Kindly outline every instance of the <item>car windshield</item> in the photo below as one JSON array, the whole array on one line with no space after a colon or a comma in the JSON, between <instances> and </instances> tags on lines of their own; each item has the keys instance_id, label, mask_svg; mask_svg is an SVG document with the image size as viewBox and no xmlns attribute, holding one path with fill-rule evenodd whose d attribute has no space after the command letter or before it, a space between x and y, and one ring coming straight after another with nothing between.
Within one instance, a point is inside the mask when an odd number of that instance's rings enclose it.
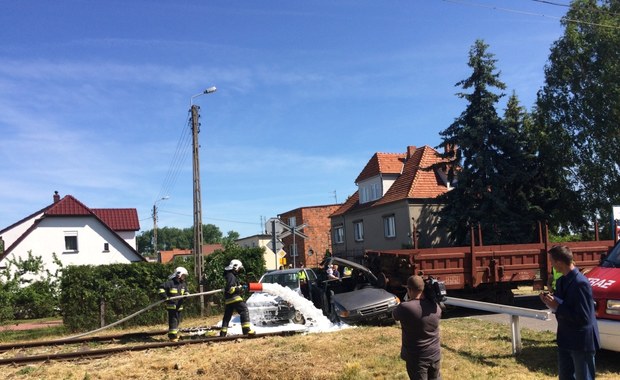
<instances>
[{"instance_id":1,"label":"car windshield","mask_svg":"<svg viewBox=\"0 0 620 380\"><path fill-rule=\"evenodd\" d=\"M299 284L298 277L297 273L268 273L270 274L265 274L260 283L276 283L281 285L285 287L288 287L294 290L295 289L299 288Z\"/></svg>"},{"instance_id":2,"label":"car windshield","mask_svg":"<svg viewBox=\"0 0 620 380\"><path fill-rule=\"evenodd\" d=\"M602 266L607 267L620 267L620 242L613 247L613 248L609 254L604 260L602 264Z\"/></svg>"}]
</instances>

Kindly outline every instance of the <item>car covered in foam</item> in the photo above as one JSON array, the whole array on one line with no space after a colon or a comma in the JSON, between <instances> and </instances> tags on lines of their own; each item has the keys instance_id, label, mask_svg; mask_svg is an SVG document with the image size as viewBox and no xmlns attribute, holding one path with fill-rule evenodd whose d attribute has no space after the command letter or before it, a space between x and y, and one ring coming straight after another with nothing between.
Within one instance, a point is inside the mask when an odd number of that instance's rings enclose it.
<instances>
[{"instance_id":1,"label":"car covered in foam","mask_svg":"<svg viewBox=\"0 0 620 380\"><path fill-rule=\"evenodd\" d=\"M304 324L305 320L304 316L287 301L276 295L269 294L264 292L258 292L251 295L246 302L250 312L251 323L262 325L282 323L290 322ZM278 284L291 289L301 296L314 302L313 299L320 303L319 289L317 286L317 277L314 271L308 268L297 268L272 271L265 273L259 281L259 283Z\"/></svg>"},{"instance_id":2,"label":"car covered in foam","mask_svg":"<svg viewBox=\"0 0 620 380\"><path fill-rule=\"evenodd\" d=\"M346 274L337 279L330 278L324 269L315 270L308 268L298 268L272 271L263 275L259 281L261 283L276 283L294 290L301 296L309 300L333 322L342 321L349 324L392 321L392 311L399 303L399 299L393 294L384 289L375 275L367 268L357 263L339 258L331 258L323 263L322 269L334 264L338 264ZM252 322L256 324L264 324L288 322L305 323L304 316L288 302L277 296L264 293L254 293L247 300Z\"/></svg>"}]
</instances>

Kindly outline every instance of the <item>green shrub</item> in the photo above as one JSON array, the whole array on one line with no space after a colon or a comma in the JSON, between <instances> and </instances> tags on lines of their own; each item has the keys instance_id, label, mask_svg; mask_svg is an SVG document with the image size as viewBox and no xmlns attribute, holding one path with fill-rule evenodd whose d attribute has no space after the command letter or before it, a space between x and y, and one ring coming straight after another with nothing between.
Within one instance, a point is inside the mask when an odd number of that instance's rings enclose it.
<instances>
[{"instance_id":1,"label":"green shrub","mask_svg":"<svg viewBox=\"0 0 620 380\"><path fill-rule=\"evenodd\" d=\"M105 325L111 324L145 308L160 300L157 290L177 266L183 266L189 271L188 286L190 293L199 293L199 280L194 277L194 264L192 258L181 258L169 263L144 263L116 264L96 266L71 266L64 268L60 286L60 306L64 324L70 331L89 331L101 327L102 318ZM227 244L225 251L217 251L206 257L204 262L203 291L219 289L224 287L223 273L224 267L233 259L239 259L243 262L245 270L240 277L242 282L256 282L265 271L262 248L242 248L234 244ZM163 306L153 308L125 322L127 326L159 324L167 322L167 314ZM190 297L185 302L184 317L196 317L200 315L200 297ZM212 310L209 306L213 302L221 305L221 295L206 298L207 312L220 312L219 309Z\"/></svg>"}]
</instances>

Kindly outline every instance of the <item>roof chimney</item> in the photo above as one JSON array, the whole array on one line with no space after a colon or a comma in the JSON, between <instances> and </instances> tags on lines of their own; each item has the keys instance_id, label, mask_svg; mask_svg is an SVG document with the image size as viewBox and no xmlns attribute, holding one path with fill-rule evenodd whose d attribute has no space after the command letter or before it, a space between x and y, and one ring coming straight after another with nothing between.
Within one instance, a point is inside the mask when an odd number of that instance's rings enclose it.
<instances>
[{"instance_id":1,"label":"roof chimney","mask_svg":"<svg viewBox=\"0 0 620 380\"><path fill-rule=\"evenodd\" d=\"M407 148L406 159L410 159L414 154L416 150L416 146L408 146Z\"/></svg>"},{"instance_id":2,"label":"roof chimney","mask_svg":"<svg viewBox=\"0 0 620 380\"><path fill-rule=\"evenodd\" d=\"M53 202L56 203L60 200L60 196L58 192L59 191L55 191L53 197Z\"/></svg>"}]
</instances>

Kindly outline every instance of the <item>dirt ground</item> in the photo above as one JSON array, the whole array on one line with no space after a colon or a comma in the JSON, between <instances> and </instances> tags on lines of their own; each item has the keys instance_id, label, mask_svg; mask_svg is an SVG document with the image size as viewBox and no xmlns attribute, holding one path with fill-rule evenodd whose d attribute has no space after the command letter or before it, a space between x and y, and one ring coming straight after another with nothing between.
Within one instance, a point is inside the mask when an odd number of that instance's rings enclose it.
<instances>
[{"instance_id":1,"label":"dirt ground","mask_svg":"<svg viewBox=\"0 0 620 380\"><path fill-rule=\"evenodd\" d=\"M7 331L12 330L10 331L21 330L28 330L40 328L51 327L55 326L62 325L62 320L53 320L49 321L24 322L13 324L4 325L0 326L0 331Z\"/></svg>"}]
</instances>

